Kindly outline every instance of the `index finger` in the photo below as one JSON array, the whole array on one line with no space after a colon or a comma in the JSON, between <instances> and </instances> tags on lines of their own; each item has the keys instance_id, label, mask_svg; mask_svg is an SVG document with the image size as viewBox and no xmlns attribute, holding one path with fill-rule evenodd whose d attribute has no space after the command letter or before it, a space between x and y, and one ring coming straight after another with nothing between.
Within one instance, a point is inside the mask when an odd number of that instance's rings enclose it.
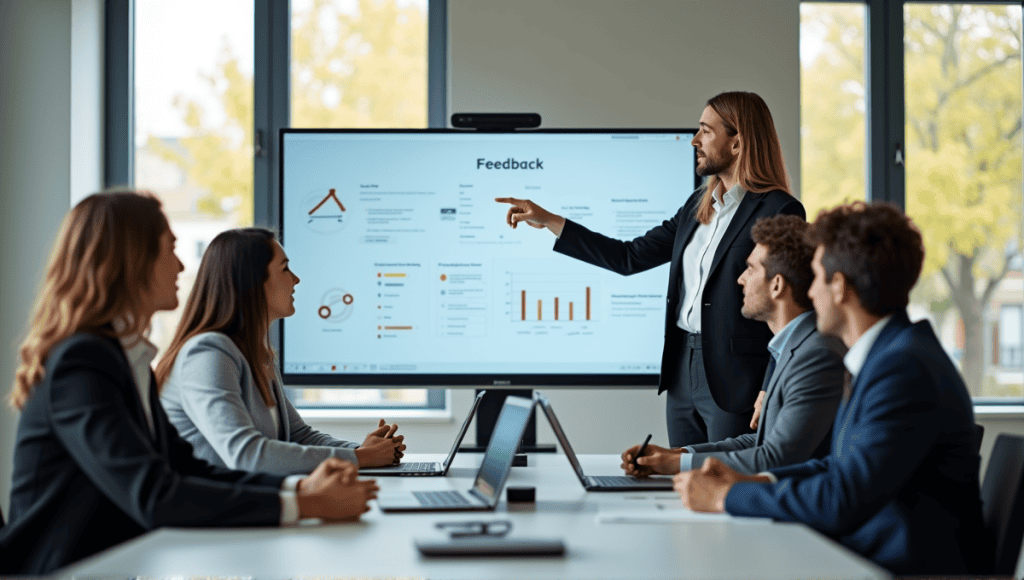
<instances>
[{"instance_id":1,"label":"index finger","mask_svg":"<svg viewBox=\"0 0 1024 580\"><path fill-rule=\"evenodd\" d=\"M497 197L493 200L500 203L508 203L515 204L521 201L513 197Z\"/></svg>"},{"instance_id":2,"label":"index finger","mask_svg":"<svg viewBox=\"0 0 1024 580\"><path fill-rule=\"evenodd\" d=\"M398 426L397 424L392 424L390 428L385 436L385 438L391 438L397 430Z\"/></svg>"}]
</instances>

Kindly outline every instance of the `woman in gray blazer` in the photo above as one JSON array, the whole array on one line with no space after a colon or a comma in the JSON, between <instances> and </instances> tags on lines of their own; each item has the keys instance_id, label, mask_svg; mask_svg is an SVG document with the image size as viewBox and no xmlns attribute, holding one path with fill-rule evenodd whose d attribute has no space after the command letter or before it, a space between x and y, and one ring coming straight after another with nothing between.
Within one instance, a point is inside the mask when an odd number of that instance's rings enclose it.
<instances>
[{"instance_id":1,"label":"woman in gray blazer","mask_svg":"<svg viewBox=\"0 0 1024 580\"><path fill-rule=\"evenodd\" d=\"M194 286L168 352L156 368L156 376L162 387L160 400L181 437L193 445L197 457L229 468L280 474L308 473L327 457L337 457L365 468L397 463L404 452L403 436L395 436L397 425L387 425L383 419L361 444L335 439L306 425L285 395L268 337L271 322L295 314L293 291L300 279L289 270L287 257L272 233L257 227L224 231L211 242L203 257Z\"/></svg>"}]
</instances>

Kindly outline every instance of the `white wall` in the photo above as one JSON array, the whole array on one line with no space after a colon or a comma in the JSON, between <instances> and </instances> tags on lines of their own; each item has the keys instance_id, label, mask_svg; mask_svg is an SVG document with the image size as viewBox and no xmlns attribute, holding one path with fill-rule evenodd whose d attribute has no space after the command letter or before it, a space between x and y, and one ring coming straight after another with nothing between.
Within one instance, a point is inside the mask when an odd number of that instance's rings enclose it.
<instances>
[{"instance_id":1,"label":"white wall","mask_svg":"<svg viewBox=\"0 0 1024 580\"><path fill-rule=\"evenodd\" d=\"M449 76L448 99L450 112L535 112L541 114L544 127L695 127L708 98L722 91L747 90L761 94L772 112L796 192L799 191L799 0L526 0L449 0Z\"/></svg>"},{"instance_id":2,"label":"white wall","mask_svg":"<svg viewBox=\"0 0 1024 580\"><path fill-rule=\"evenodd\" d=\"M101 51L102 0L3 0L0 4L0 190L0 263L5 271L0 281L0 393L0 507L8 514L13 451L17 414L5 404L16 366L16 354L56 230L69 207L72 189L98 189L102 141L102 98L96 93L103 78L96 79ZM77 75L78 67L87 67Z\"/></svg>"}]
</instances>

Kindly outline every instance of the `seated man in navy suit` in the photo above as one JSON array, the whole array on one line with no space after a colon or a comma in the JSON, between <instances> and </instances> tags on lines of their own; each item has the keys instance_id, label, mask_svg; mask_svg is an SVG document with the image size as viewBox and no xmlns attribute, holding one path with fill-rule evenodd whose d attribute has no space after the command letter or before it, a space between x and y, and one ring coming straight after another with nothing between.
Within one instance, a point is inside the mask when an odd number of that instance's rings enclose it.
<instances>
[{"instance_id":1,"label":"seated man in navy suit","mask_svg":"<svg viewBox=\"0 0 1024 580\"><path fill-rule=\"evenodd\" d=\"M684 504L691 509L803 522L899 575L985 573L991 565L990 543L984 542L979 485L980 458L973 441L973 403L958 371L942 347L927 321L910 324L905 310L923 264L924 252L921 234L896 205L856 203L821 212L808 231L808 239L816 248L812 266L815 276L809 293L817 313L818 331L839 337L850 348L843 361L852 379L834 423L830 455L755 475L742 475L712 457L698 470L681 473L674 478Z\"/></svg>"}]
</instances>

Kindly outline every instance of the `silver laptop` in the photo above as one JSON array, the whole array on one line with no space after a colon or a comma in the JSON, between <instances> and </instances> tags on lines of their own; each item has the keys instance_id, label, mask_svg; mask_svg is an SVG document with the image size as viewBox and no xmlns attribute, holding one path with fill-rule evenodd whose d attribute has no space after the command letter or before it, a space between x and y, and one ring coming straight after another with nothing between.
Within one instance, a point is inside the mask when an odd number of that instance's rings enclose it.
<instances>
[{"instance_id":1,"label":"silver laptop","mask_svg":"<svg viewBox=\"0 0 1024 580\"><path fill-rule=\"evenodd\" d=\"M543 410L561 446L581 483L587 491L650 491L673 490L673 481L671 477L663 476L654 476L647 478L640 478L622 475L604 476L586 476L548 400L536 390L533 396Z\"/></svg>"},{"instance_id":2,"label":"silver laptop","mask_svg":"<svg viewBox=\"0 0 1024 580\"><path fill-rule=\"evenodd\" d=\"M479 406L486 391L482 390L476 397L469 413L464 421L447 458L442 462L412 462L380 467L360 468L358 474L370 476L445 476L449 469L456 455L471 422Z\"/></svg>"},{"instance_id":3,"label":"silver laptop","mask_svg":"<svg viewBox=\"0 0 1024 580\"><path fill-rule=\"evenodd\" d=\"M510 472L513 460L534 407L534 401L520 397L508 396L503 405L472 488L466 492L453 491L393 492L381 492L376 501L383 512L457 511L481 511L494 510L499 500L500 494Z\"/></svg>"}]
</instances>

